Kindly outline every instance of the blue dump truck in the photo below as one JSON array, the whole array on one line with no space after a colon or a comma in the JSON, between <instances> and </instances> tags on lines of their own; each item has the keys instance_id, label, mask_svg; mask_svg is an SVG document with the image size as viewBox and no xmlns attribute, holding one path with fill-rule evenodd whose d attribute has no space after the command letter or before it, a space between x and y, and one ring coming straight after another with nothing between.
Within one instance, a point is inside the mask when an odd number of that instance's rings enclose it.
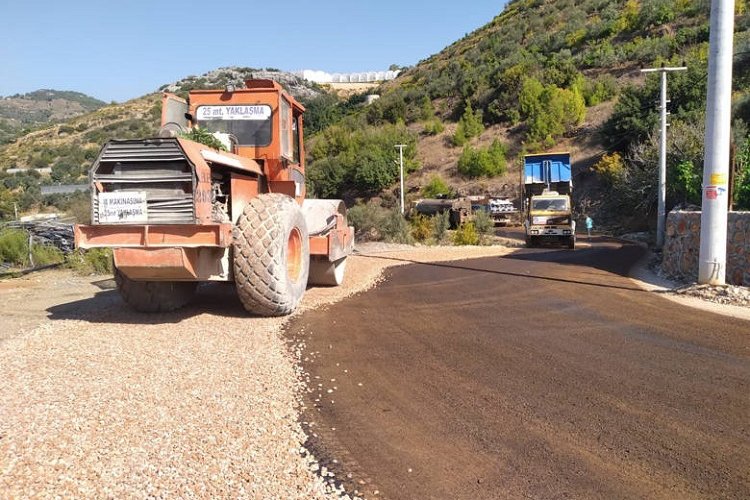
<instances>
[{"instance_id":1,"label":"blue dump truck","mask_svg":"<svg viewBox=\"0 0 750 500\"><path fill-rule=\"evenodd\" d=\"M555 243L564 244L567 248L574 249L576 240L572 208L572 186L570 153L546 153L546 154L525 155L522 183L524 223L527 247L532 247L545 243Z\"/></svg>"}]
</instances>

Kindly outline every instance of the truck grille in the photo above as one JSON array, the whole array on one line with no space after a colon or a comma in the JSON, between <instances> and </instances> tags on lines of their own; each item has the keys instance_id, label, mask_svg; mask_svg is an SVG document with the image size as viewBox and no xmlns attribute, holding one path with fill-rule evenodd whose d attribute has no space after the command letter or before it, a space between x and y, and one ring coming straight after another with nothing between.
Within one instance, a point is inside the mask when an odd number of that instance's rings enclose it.
<instances>
[{"instance_id":1,"label":"truck grille","mask_svg":"<svg viewBox=\"0 0 750 500\"><path fill-rule=\"evenodd\" d=\"M195 219L193 194L195 181L194 170L178 143L175 139L150 139L129 141L110 141L104 146L92 168L92 221L99 224L98 192L112 193L145 192L147 207L147 224L194 223Z\"/></svg>"}]
</instances>

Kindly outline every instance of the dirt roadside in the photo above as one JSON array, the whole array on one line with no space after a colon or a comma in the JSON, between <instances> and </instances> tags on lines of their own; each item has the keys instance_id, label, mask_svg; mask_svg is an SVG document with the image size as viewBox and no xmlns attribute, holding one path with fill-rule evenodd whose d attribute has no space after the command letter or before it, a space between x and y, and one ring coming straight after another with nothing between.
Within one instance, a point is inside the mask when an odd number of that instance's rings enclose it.
<instances>
[{"instance_id":1,"label":"dirt roadside","mask_svg":"<svg viewBox=\"0 0 750 500\"><path fill-rule=\"evenodd\" d=\"M178 312L145 316L126 309L108 279L75 277L66 271L52 270L0 283L0 380L5 381L0 387L0 488L8 497L53 496L101 497L165 497L338 498L347 495L334 486L334 479L303 448L306 438L299 421L304 378L298 363L301 350L291 351L280 334L287 319L248 318L230 286L214 285L202 287L191 305ZM504 254L512 250L504 247L408 248L392 251L392 247L365 245L359 251L378 256L352 255L344 287L309 289L299 312L317 309L374 286L386 267L416 262L461 259Z\"/></svg>"}]
</instances>

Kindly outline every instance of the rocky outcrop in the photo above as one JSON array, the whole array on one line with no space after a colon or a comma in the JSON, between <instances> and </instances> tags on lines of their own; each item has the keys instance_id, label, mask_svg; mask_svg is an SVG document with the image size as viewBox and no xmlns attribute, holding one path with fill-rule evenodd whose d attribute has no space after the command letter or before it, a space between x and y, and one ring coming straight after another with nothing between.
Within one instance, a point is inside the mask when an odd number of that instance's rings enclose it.
<instances>
[{"instance_id":1,"label":"rocky outcrop","mask_svg":"<svg viewBox=\"0 0 750 500\"><path fill-rule=\"evenodd\" d=\"M701 211L673 211L668 214L666 228L666 237L663 253L662 270L669 275L680 278L693 280L697 279L700 241ZM728 216L727 249L727 266L726 279L727 283L737 285L750 286L750 212L730 212Z\"/></svg>"}]
</instances>

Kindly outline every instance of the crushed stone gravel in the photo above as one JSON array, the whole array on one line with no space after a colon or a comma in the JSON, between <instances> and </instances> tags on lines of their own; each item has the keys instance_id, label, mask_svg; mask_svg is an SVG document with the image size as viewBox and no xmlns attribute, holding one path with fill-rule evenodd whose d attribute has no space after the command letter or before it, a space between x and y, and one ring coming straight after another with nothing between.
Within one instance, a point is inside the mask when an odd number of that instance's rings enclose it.
<instances>
[{"instance_id":1,"label":"crushed stone gravel","mask_svg":"<svg viewBox=\"0 0 750 500\"><path fill-rule=\"evenodd\" d=\"M202 286L193 304L178 312L146 315L127 310L113 290L100 291L91 285L93 279L75 278L54 270L57 281L36 278L0 287L0 313L20 315L19 320L4 322L0 342L0 487L3 497L127 497L350 498L329 471L325 471L302 445L307 440L299 418L306 378L299 365L300 346L287 346L281 332L287 318L248 318L230 285ZM362 245L350 259L345 284L338 288L309 288L298 312L322 307L376 285L386 267L402 264L501 255L511 250L501 247L444 247L405 248ZM61 293L79 287L79 295ZM17 298L34 295L33 302Z\"/></svg>"}]
</instances>

